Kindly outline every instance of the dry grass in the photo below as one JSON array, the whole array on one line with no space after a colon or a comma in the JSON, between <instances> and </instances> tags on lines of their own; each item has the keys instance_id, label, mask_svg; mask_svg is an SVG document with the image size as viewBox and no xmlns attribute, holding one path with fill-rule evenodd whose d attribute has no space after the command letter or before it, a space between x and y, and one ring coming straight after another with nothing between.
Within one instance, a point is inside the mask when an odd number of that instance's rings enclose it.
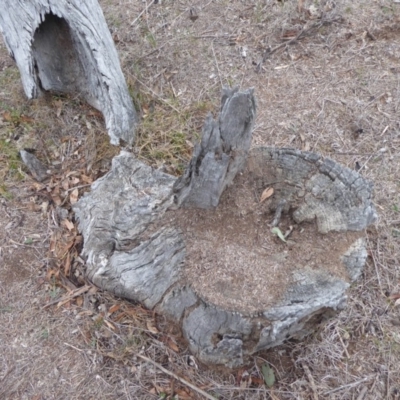
<instances>
[{"instance_id":1,"label":"dry grass","mask_svg":"<svg viewBox=\"0 0 400 400\"><path fill-rule=\"evenodd\" d=\"M259 104L253 145L290 146L322 153L350 167L375 182L375 203L380 216L379 222L368 230L369 256L362 279L350 289L347 309L303 343L291 343L257 356L246 371L215 370L194 364L177 330L141 308L103 293L87 293L61 307L41 308L67 291L69 282L77 287L84 284L83 267L78 258L79 241L75 242L69 281L52 273L65 270L66 258L55 257L47 250L56 231L59 239L68 235L55 216L54 190L69 172L76 171L79 178L94 179L107 171L111 157L119 151L109 146L101 119L88 107L73 98L27 101L23 96L17 70L2 46L0 50L0 187L1 204L0 232L0 397L8 399L114 398L143 399L180 398L202 398L195 391L138 356L143 355L219 399L395 399L400 397L400 308L390 296L400 292L400 127L399 122L400 84L400 6L389 0L369 2L358 0L304 2L304 11L299 13L297 1L257 0L251 2L219 0L210 1L142 2L127 0L102 0L101 4L116 43L124 72L137 108L143 117L135 150L141 158L176 175L181 171L207 111L216 111L222 84L253 87ZM49 192L39 190L24 171L16 152L23 147L37 148L37 155L53 169L54 179ZM278 381L271 390L260 384L260 368L266 361L273 366ZM60 198L68 212L70 197L61 190ZM314 16L309 11L312 4L325 13ZM193 22L190 15L199 15Z\"/></svg>"}]
</instances>

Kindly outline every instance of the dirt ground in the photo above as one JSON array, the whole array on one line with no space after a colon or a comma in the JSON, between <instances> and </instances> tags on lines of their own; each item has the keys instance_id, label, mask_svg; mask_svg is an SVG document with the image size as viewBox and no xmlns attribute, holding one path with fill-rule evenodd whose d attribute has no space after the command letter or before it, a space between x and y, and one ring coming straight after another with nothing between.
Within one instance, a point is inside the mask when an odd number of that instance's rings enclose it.
<instances>
[{"instance_id":1,"label":"dirt ground","mask_svg":"<svg viewBox=\"0 0 400 400\"><path fill-rule=\"evenodd\" d=\"M101 4L120 57L122 68L141 120L134 151L141 158L176 175L182 172L208 110L216 114L222 85L254 87L258 105L253 144L312 150L354 169L375 183L375 203L380 220L367 231L369 257L362 278L350 289L347 309L301 343L292 342L254 357L253 364L237 371L217 370L196 363L176 329L162 330L165 321L139 306L94 289L84 278L84 261L79 256L81 242L70 207L94 179L105 173L118 149L109 145L101 115L75 97L46 96L29 102L24 95L17 68L0 42L0 399L203 399L200 389L217 399L400 399L400 51L400 4L392 0L297 1L259 0L160 1L102 0ZM19 159L18 150L25 148L34 149L37 156L48 165L53 177L41 185L31 177ZM277 380L271 388L263 384L262 365L271 365Z\"/></svg>"}]
</instances>

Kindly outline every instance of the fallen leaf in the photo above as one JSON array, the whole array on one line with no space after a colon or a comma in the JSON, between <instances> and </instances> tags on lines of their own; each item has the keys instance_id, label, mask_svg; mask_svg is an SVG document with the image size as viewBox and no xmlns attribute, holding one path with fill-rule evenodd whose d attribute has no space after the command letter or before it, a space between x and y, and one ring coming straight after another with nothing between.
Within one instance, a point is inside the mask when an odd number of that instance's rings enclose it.
<instances>
[{"instance_id":1,"label":"fallen leaf","mask_svg":"<svg viewBox=\"0 0 400 400\"><path fill-rule=\"evenodd\" d=\"M155 334L159 333L159 331L153 322L154 321L148 320L147 320L146 324L147 328L150 332Z\"/></svg>"},{"instance_id":2,"label":"fallen leaf","mask_svg":"<svg viewBox=\"0 0 400 400\"><path fill-rule=\"evenodd\" d=\"M112 323L106 319L104 319L104 323L112 330L115 331L116 329L116 328L113 323Z\"/></svg>"},{"instance_id":3,"label":"fallen leaf","mask_svg":"<svg viewBox=\"0 0 400 400\"><path fill-rule=\"evenodd\" d=\"M11 113L9 111L5 111L2 115L2 116L4 120L4 121L11 122L12 118Z\"/></svg>"},{"instance_id":4,"label":"fallen leaf","mask_svg":"<svg viewBox=\"0 0 400 400\"><path fill-rule=\"evenodd\" d=\"M259 377L251 376L251 383L254 385L258 386L262 386L264 382L264 380L263 379Z\"/></svg>"},{"instance_id":5,"label":"fallen leaf","mask_svg":"<svg viewBox=\"0 0 400 400\"><path fill-rule=\"evenodd\" d=\"M179 399L188 400L190 400L194 398L193 395L193 393L189 391L189 392L184 389L179 389L178 387L175 391L175 392L179 397Z\"/></svg>"},{"instance_id":6,"label":"fallen leaf","mask_svg":"<svg viewBox=\"0 0 400 400\"><path fill-rule=\"evenodd\" d=\"M121 306L121 304L115 304L109 308L108 313L110 315L115 312L119 310Z\"/></svg>"},{"instance_id":7,"label":"fallen leaf","mask_svg":"<svg viewBox=\"0 0 400 400\"><path fill-rule=\"evenodd\" d=\"M168 337L166 341L169 348L173 350L174 352L178 353L179 351L179 349L177 345L172 339Z\"/></svg>"},{"instance_id":8,"label":"fallen leaf","mask_svg":"<svg viewBox=\"0 0 400 400\"><path fill-rule=\"evenodd\" d=\"M266 386L270 388L274 385L275 381L275 377L274 370L268 365L270 364L264 364L262 367L262 372Z\"/></svg>"},{"instance_id":9,"label":"fallen leaf","mask_svg":"<svg viewBox=\"0 0 400 400\"><path fill-rule=\"evenodd\" d=\"M70 231L72 231L74 228L74 224L70 221L68 219L64 219L62 222L65 227Z\"/></svg>"},{"instance_id":10,"label":"fallen leaf","mask_svg":"<svg viewBox=\"0 0 400 400\"><path fill-rule=\"evenodd\" d=\"M267 199L273 195L274 191L275 190L271 187L268 187L263 191L261 196L260 199L259 203L261 203L265 201Z\"/></svg>"},{"instance_id":11,"label":"fallen leaf","mask_svg":"<svg viewBox=\"0 0 400 400\"><path fill-rule=\"evenodd\" d=\"M70 272L71 262L71 257L69 252L68 251L64 265L64 275L68 277Z\"/></svg>"},{"instance_id":12,"label":"fallen leaf","mask_svg":"<svg viewBox=\"0 0 400 400\"><path fill-rule=\"evenodd\" d=\"M306 142L303 142L302 149L304 151L309 151L311 147L309 142L308 141L304 141Z\"/></svg>"},{"instance_id":13,"label":"fallen leaf","mask_svg":"<svg viewBox=\"0 0 400 400\"><path fill-rule=\"evenodd\" d=\"M75 189L71 192L70 197L70 202L71 204L75 204L78 200L79 193L78 189Z\"/></svg>"},{"instance_id":14,"label":"fallen leaf","mask_svg":"<svg viewBox=\"0 0 400 400\"><path fill-rule=\"evenodd\" d=\"M20 118L20 121L24 123L33 123L34 121L34 119L32 118L22 114Z\"/></svg>"},{"instance_id":15,"label":"fallen leaf","mask_svg":"<svg viewBox=\"0 0 400 400\"><path fill-rule=\"evenodd\" d=\"M84 297L80 296L76 298L76 303L78 307L81 307L83 304L83 298Z\"/></svg>"},{"instance_id":16,"label":"fallen leaf","mask_svg":"<svg viewBox=\"0 0 400 400\"><path fill-rule=\"evenodd\" d=\"M275 227L271 229L271 233L272 233L279 237L279 239L280 239L284 242L286 242L286 240L283 234L279 228L277 227Z\"/></svg>"}]
</instances>

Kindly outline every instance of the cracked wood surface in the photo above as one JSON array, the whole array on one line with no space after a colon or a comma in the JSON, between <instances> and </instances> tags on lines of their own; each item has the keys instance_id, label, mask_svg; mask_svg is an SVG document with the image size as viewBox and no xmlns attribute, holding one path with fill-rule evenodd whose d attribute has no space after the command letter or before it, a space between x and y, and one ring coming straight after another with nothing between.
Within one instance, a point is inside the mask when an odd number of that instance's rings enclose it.
<instances>
[{"instance_id":1,"label":"cracked wood surface","mask_svg":"<svg viewBox=\"0 0 400 400\"><path fill-rule=\"evenodd\" d=\"M117 145L120 139L132 144L134 139L134 129L137 123L137 118L119 62L118 55L101 9L97 0L88 0L84 2L77 0L36 0L32 1L12 0L1 0L0 29L10 54L17 64L26 96L30 99L38 97L43 91L51 91L55 93L67 93L80 94L91 105L103 113L107 129L112 143Z\"/></svg>"},{"instance_id":2,"label":"cracked wood surface","mask_svg":"<svg viewBox=\"0 0 400 400\"><path fill-rule=\"evenodd\" d=\"M349 276L345 279L322 268L318 269L301 266L293 274L293 282L273 305L250 315L237 310L226 310L206 301L185 281L182 271L185 260L185 233L173 227L157 225L167 210L178 206L207 208L216 206L223 190L243 167L247 158L247 169L251 169L256 190L274 181L275 196L271 201L271 209L278 207L282 198L286 200L283 212L293 210L293 216L299 224L315 218L321 234L331 231L362 230L377 219L371 200L372 185L355 172L332 161L311 153L290 149L257 148L249 151L249 133L254 115L254 100L252 91L239 92L226 90L223 95L221 112L217 122L208 117L204 127L202 143L194 150L194 156L183 176L178 179L146 165L127 152L123 152L113 160L111 171L92 185L92 191L81 198L74 208L84 240L83 254L86 258L89 278L97 285L116 294L142 303L147 307L165 315L180 325L191 350L202 362L237 367L247 362L250 356L261 350L279 345L289 338L301 338L313 331L319 322L330 317L345 307L347 290L351 282L360 275L367 256L363 237L352 244L341 258ZM204 188L211 191L210 196L201 195ZM214 175L205 175L206 171L220 171ZM226 132L223 126L231 126ZM229 140L229 131L234 136Z\"/></svg>"}]
</instances>

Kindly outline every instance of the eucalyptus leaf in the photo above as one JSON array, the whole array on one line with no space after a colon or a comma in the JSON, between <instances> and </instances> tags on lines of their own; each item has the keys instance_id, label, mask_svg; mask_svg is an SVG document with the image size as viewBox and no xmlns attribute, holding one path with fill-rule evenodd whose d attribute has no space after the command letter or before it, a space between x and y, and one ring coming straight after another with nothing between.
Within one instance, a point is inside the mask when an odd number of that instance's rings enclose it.
<instances>
[{"instance_id":1,"label":"eucalyptus leaf","mask_svg":"<svg viewBox=\"0 0 400 400\"><path fill-rule=\"evenodd\" d=\"M284 242L286 242L286 240L283 234L279 228L277 227L275 227L271 229L271 232L277 236Z\"/></svg>"},{"instance_id":2,"label":"eucalyptus leaf","mask_svg":"<svg viewBox=\"0 0 400 400\"><path fill-rule=\"evenodd\" d=\"M262 372L266 386L270 388L271 387L274 385L275 381L275 377L274 370L268 365L270 364L266 364L262 365Z\"/></svg>"}]
</instances>

